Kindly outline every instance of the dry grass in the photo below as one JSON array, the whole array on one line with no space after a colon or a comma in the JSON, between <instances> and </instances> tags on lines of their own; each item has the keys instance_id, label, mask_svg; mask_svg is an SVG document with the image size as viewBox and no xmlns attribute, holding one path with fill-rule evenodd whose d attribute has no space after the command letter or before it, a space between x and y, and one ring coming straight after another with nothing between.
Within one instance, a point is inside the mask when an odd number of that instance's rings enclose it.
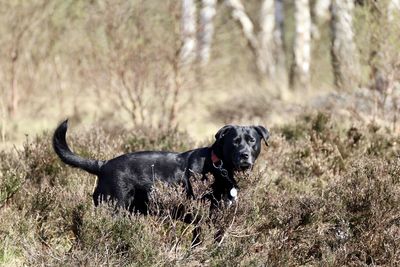
<instances>
[{"instance_id":1,"label":"dry grass","mask_svg":"<svg viewBox=\"0 0 400 267\"><path fill-rule=\"evenodd\" d=\"M220 216L214 220L209 220L208 204L196 201L191 202L183 198L178 188L171 188L159 185L151 196L157 203L152 206L159 216L128 215L123 212L115 213L114 208L106 206L94 209L90 195L94 184L94 177L63 165L51 150L48 134L26 142L23 150L1 154L0 260L3 265L83 265L87 266L120 265L150 265L209 266L232 265L252 266L269 265L280 266L309 265L332 266L355 265L400 265L400 252L398 247L400 203L400 138L389 130L372 125L342 126L325 113L311 113L298 118L296 124L288 124L272 130L273 135L269 147L263 152L253 173L238 178L240 188L238 205L222 210ZM91 130L80 136L73 135L71 142L80 154L97 158L108 158L125 150L153 149L154 143L143 140L156 140L158 149L178 150L187 149L183 144L191 144L189 137L170 138L150 132L142 136L123 131ZM183 203L187 207L186 211L198 214L204 243L195 248L190 248L192 226L173 220L173 208ZM215 233L222 225L225 230L223 241L219 244L213 241ZM198 184L197 195L207 190L207 184Z\"/></svg>"}]
</instances>

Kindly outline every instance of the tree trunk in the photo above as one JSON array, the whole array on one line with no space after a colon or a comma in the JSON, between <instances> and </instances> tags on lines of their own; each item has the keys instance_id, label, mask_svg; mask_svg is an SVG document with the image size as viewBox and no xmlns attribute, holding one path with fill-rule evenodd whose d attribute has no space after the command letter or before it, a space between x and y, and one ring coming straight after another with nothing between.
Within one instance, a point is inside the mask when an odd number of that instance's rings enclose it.
<instances>
[{"instance_id":1,"label":"tree trunk","mask_svg":"<svg viewBox=\"0 0 400 267\"><path fill-rule=\"evenodd\" d=\"M334 84L339 89L351 90L358 85L359 75L358 57L355 43L354 42L354 37L352 21L352 13L354 8L354 4L353 0L333 0L331 8L331 13L332 17L331 22L331 47L332 63L334 75Z\"/></svg>"},{"instance_id":2,"label":"tree trunk","mask_svg":"<svg viewBox=\"0 0 400 267\"><path fill-rule=\"evenodd\" d=\"M267 76L268 81L275 81L281 91L287 89L287 74L285 64L285 57L283 45L283 22L284 18L283 7L283 2L280 0L264 0L260 12L260 17L259 50L259 56L257 59L257 65L259 70Z\"/></svg>"},{"instance_id":3,"label":"tree trunk","mask_svg":"<svg viewBox=\"0 0 400 267\"><path fill-rule=\"evenodd\" d=\"M275 8L274 1L268 0L264 0L261 7L260 18L260 27L261 29L259 34L260 46L260 52L257 62L258 68L261 72L266 74L269 79L273 77L276 71L275 66L274 50L275 45L274 41L275 19Z\"/></svg>"},{"instance_id":4,"label":"tree trunk","mask_svg":"<svg viewBox=\"0 0 400 267\"><path fill-rule=\"evenodd\" d=\"M181 62L184 64L192 63L195 58L196 46L196 6L194 0L182 0L182 16L181 20L182 40L183 43L181 48L180 55Z\"/></svg>"},{"instance_id":5,"label":"tree trunk","mask_svg":"<svg viewBox=\"0 0 400 267\"><path fill-rule=\"evenodd\" d=\"M214 27L213 20L215 16L216 12L216 6L217 0L202 0L202 7L200 13L199 41L199 61L201 65L205 65L209 62L210 56L211 47L214 31Z\"/></svg>"},{"instance_id":6,"label":"tree trunk","mask_svg":"<svg viewBox=\"0 0 400 267\"><path fill-rule=\"evenodd\" d=\"M291 87L295 89L300 88L309 88L310 84L310 71L311 49L311 21L309 0L295 0L295 20L296 26L294 41L294 45L293 49L294 57L291 69L290 81Z\"/></svg>"},{"instance_id":7,"label":"tree trunk","mask_svg":"<svg viewBox=\"0 0 400 267\"><path fill-rule=\"evenodd\" d=\"M282 39L282 43L283 43L284 23L285 14L284 13L284 5L283 1L285 0L274 0L275 4L275 15L276 29L278 29L280 33L280 38Z\"/></svg>"},{"instance_id":8,"label":"tree trunk","mask_svg":"<svg viewBox=\"0 0 400 267\"><path fill-rule=\"evenodd\" d=\"M314 6L313 11L316 17L317 22L320 23L321 23L328 20L330 16L329 12L329 8L331 4L331 0L317 0Z\"/></svg>"},{"instance_id":9,"label":"tree trunk","mask_svg":"<svg viewBox=\"0 0 400 267\"><path fill-rule=\"evenodd\" d=\"M316 0L311 8L311 19L312 23L311 36L313 40L319 40L321 37L319 26L329 20L329 9L331 2L331 0Z\"/></svg>"},{"instance_id":10,"label":"tree trunk","mask_svg":"<svg viewBox=\"0 0 400 267\"><path fill-rule=\"evenodd\" d=\"M276 73L276 77L279 83L281 91L288 89L288 72L286 66L285 46L284 43L284 20L285 16L284 11L284 5L283 0L275 0L275 27L273 37L274 35L275 51Z\"/></svg>"}]
</instances>

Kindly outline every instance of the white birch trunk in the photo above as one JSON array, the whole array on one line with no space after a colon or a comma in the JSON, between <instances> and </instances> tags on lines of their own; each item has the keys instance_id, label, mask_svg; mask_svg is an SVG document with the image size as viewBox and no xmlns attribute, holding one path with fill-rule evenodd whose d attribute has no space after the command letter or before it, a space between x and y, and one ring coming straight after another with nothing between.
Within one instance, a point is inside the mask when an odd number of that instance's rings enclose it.
<instances>
[{"instance_id":1,"label":"white birch trunk","mask_svg":"<svg viewBox=\"0 0 400 267\"><path fill-rule=\"evenodd\" d=\"M278 83L283 91L287 86L287 75L285 65L285 58L283 46L283 21L284 17L283 8L283 2L280 0L264 0L261 7L260 16L259 50L259 56L257 60L258 67L261 72L266 74L269 81L275 81Z\"/></svg>"},{"instance_id":2,"label":"white birch trunk","mask_svg":"<svg viewBox=\"0 0 400 267\"><path fill-rule=\"evenodd\" d=\"M310 71L311 49L311 21L309 0L295 0L295 21L296 25L293 50L294 56L293 62L291 70L291 75L290 80L292 88L309 88L310 82Z\"/></svg>"},{"instance_id":3,"label":"white birch trunk","mask_svg":"<svg viewBox=\"0 0 400 267\"><path fill-rule=\"evenodd\" d=\"M331 2L331 0L316 0L313 7L312 8L311 16L312 22L312 28L311 33L312 39L317 40L321 39L321 35L319 27L322 23L324 23L330 19L330 15L329 10Z\"/></svg>"},{"instance_id":4,"label":"white birch trunk","mask_svg":"<svg viewBox=\"0 0 400 267\"><path fill-rule=\"evenodd\" d=\"M331 0L317 0L314 7L314 13L318 22L320 22L327 21L330 17L329 8L331 4Z\"/></svg>"},{"instance_id":5,"label":"white birch trunk","mask_svg":"<svg viewBox=\"0 0 400 267\"><path fill-rule=\"evenodd\" d=\"M194 0L182 0L182 15L181 22L182 42L183 42L180 53L180 58L182 63L185 64L191 63L195 59L196 51L196 6Z\"/></svg>"},{"instance_id":6,"label":"white birch trunk","mask_svg":"<svg viewBox=\"0 0 400 267\"><path fill-rule=\"evenodd\" d=\"M201 65L205 65L209 62L211 50L211 46L214 33L214 27L213 20L215 16L216 12L216 8L217 0L202 0L202 7L200 13L199 41L199 61Z\"/></svg>"},{"instance_id":7,"label":"white birch trunk","mask_svg":"<svg viewBox=\"0 0 400 267\"><path fill-rule=\"evenodd\" d=\"M288 73L286 67L286 60L284 44L284 19L285 17L283 0L275 0L275 27L273 37L274 35L275 51L276 73L276 78L280 86L281 91L288 89ZM282 94L286 94L284 91Z\"/></svg>"},{"instance_id":8,"label":"white birch trunk","mask_svg":"<svg viewBox=\"0 0 400 267\"><path fill-rule=\"evenodd\" d=\"M275 19L275 6L273 0L264 0L261 7L260 16L260 31L259 35L260 45L259 49L260 49L259 57L257 59L257 63L259 70L263 73L267 74L268 77L273 77L276 71L275 67L274 50L275 45L274 41Z\"/></svg>"},{"instance_id":9,"label":"white birch trunk","mask_svg":"<svg viewBox=\"0 0 400 267\"><path fill-rule=\"evenodd\" d=\"M332 63L334 75L334 82L336 87L342 89L350 90L357 86L359 75L358 57L355 42L354 44L353 22L353 18L352 18L354 6L353 0L333 0L331 10L332 14L331 25L331 47Z\"/></svg>"},{"instance_id":10,"label":"white birch trunk","mask_svg":"<svg viewBox=\"0 0 400 267\"><path fill-rule=\"evenodd\" d=\"M284 11L284 5L283 1L285 0L274 0L275 6L275 15L276 29L279 31L280 39L282 39L282 43L283 43L284 21L285 16Z\"/></svg>"}]
</instances>

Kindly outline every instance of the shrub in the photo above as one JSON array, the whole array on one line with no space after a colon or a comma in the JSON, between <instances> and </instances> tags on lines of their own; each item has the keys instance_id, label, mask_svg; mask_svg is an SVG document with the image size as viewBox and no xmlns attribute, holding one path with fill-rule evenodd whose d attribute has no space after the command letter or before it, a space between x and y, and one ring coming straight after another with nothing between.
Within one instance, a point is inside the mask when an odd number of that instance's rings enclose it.
<instances>
[{"instance_id":1,"label":"shrub","mask_svg":"<svg viewBox=\"0 0 400 267\"><path fill-rule=\"evenodd\" d=\"M309 265L332 266L355 265L399 265L400 259L397 238L400 232L399 216L400 212L400 162L399 137L388 130L370 125L343 125L328 114L310 113L299 117L295 123L273 128L269 147L264 149L251 173L237 173L239 203L210 214L209 203L202 201L201 196L207 193L212 179L203 181L201 177L194 177L193 183L197 199L191 200L185 197L180 186L172 187L160 183L152 190L149 216L129 214L111 204L93 208L91 194L95 179L81 170L75 170L61 163L52 151L49 133L28 141L18 153L0 152L0 186L3 198L0 210L0 263L6 265L79 265L91 266L114 265L181 265L288 266ZM93 158L110 158L124 151L147 149L185 150L187 146L193 147L186 135L174 133L147 134L120 129L108 130L89 130L78 136L72 131L68 138L74 150ZM195 248L191 248L192 232L197 225L201 227L202 243ZM188 225L175 218L185 214L196 215L193 223Z\"/></svg>"}]
</instances>

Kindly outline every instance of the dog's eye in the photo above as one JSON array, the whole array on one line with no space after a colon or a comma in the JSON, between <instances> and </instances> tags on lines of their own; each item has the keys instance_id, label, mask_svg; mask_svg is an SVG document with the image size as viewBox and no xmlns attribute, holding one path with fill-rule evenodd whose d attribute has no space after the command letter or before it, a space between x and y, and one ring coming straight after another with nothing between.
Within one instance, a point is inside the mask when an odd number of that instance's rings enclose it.
<instances>
[{"instance_id":1,"label":"dog's eye","mask_svg":"<svg viewBox=\"0 0 400 267\"><path fill-rule=\"evenodd\" d=\"M235 146L236 145L239 145L241 142L241 138L236 138L234 141Z\"/></svg>"},{"instance_id":2,"label":"dog's eye","mask_svg":"<svg viewBox=\"0 0 400 267\"><path fill-rule=\"evenodd\" d=\"M254 144L256 140L254 137L249 136L246 138L248 143L250 144Z\"/></svg>"}]
</instances>

